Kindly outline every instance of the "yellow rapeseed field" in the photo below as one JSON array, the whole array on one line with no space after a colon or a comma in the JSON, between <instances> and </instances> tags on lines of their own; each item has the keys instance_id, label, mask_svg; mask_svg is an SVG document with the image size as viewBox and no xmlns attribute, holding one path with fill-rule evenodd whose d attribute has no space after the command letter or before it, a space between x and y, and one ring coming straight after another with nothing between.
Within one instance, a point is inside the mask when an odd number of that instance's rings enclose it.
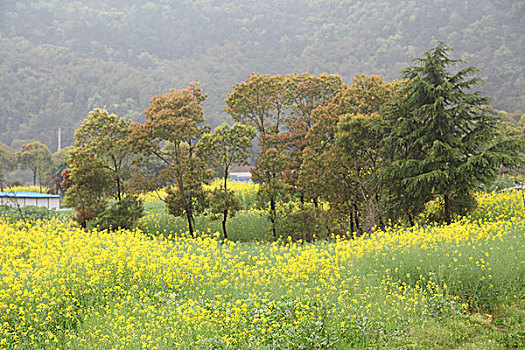
<instances>
[{"instance_id":1,"label":"yellow rapeseed field","mask_svg":"<svg viewBox=\"0 0 525 350\"><path fill-rule=\"evenodd\" d=\"M30 186L16 186L4 188L4 192L22 192L26 191L31 192L38 192L42 191L42 193L48 193L50 189L44 186L32 185Z\"/></svg>"},{"instance_id":2,"label":"yellow rapeseed field","mask_svg":"<svg viewBox=\"0 0 525 350\"><path fill-rule=\"evenodd\" d=\"M0 349L326 349L367 346L410 337L414 329L429 319L456 318L476 309L485 310L503 307L524 297L523 279L525 267L525 220L518 192L495 195L480 195L480 207L486 220L469 217L448 226L386 229L354 240L337 238L312 244L285 242L269 244L240 244L218 240L219 234L211 233L195 239L184 237L153 238L139 230L110 232L85 231L66 219L55 219L33 223L0 221Z\"/></svg>"},{"instance_id":3,"label":"yellow rapeseed field","mask_svg":"<svg viewBox=\"0 0 525 350\"><path fill-rule=\"evenodd\" d=\"M252 183L232 181L228 181L228 188L236 193L240 198L242 202L246 198L255 196L258 186L258 184ZM141 195L140 198L146 203L156 202L163 199L167 194L164 188L156 191L152 191ZM223 184L221 179L215 179L210 185L206 185L204 189L213 189L219 187Z\"/></svg>"}]
</instances>

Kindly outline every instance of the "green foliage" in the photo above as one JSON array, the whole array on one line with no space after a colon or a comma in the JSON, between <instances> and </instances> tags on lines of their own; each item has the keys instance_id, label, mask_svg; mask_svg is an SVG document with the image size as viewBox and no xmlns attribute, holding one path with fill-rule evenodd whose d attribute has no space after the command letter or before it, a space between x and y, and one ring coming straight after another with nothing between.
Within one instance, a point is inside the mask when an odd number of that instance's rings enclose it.
<instances>
[{"instance_id":1,"label":"green foliage","mask_svg":"<svg viewBox=\"0 0 525 350\"><path fill-rule=\"evenodd\" d=\"M289 202L283 204L278 207L279 216L276 224L278 235L285 239L289 238L293 241L311 242L320 239L329 237L326 224L325 210L319 206L315 206L314 203L299 203Z\"/></svg>"},{"instance_id":2,"label":"green foliage","mask_svg":"<svg viewBox=\"0 0 525 350\"><path fill-rule=\"evenodd\" d=\"M493 183L487 185L483 187L482 188L483 191L488 192L498 191L516 186L516 185L518 181L519 183L518 178L505 174L503 174L496 177Z\"/></svg>"},{"instance_id":3,"label":"green foliage","mask_svg":"<svg viewBox=\"0 0 525 350\"><path fill-rule=\"evenodd\" d=\"M340 234L346 233L346 224L350 221L350 231L361 233L363 229L367 231L382 224L380 201L382 189L377 180L377 169L384 160L384 156L380 151L380 141L383 135L382 125L383 121L380 113L382 106L388 102L396 84L386 82L380 77L361 74L353 78L351 86L343 86L328 106L320 106L313 111L316 122L306 135L306 146L303 152L303 161L299 172L298 183L308 198L327 201L330 205L329 222L333 230Z\"/></svg>"},{"instance_id":4,"label":"green foliage","mask_svg":"<svg viewBox=\"0 0 525 350\"><path fill-rule=\"evenodd\" d=\"M232 165L247 165L252 140L255 136L255 128L238 123L230 127L226 122L213 131L213 133L205 133L199 141L197 153L210 162L212 166L218 167L221 171L223 175L223 187L213 190L210 194L210 204L211 212L215 215L222 215L223 232L225 239L227 236L226 223L228 216L232 216L241 208L239 199L235 196L234 192L228 189L228 179Z\"/></svg>"},{"instance_id":5,"label":"green foliage","mask_svg":"<svg viewBox=\"0 0 525 350\"><path fill-rule=\"evenodd\" d=\"M140 219L143 215L144 209L143 204L136 196L126 196L120 200L109 204L102 213L98 214L94 220L90 221L88 227L95 227L101 230L108 230L121 228L126 229L132 229L139 218Z\"/></svg>"},{"instance_id":6,"label":"green foliage","mask_svg":"<svg viewBox=\"0 0 525 350\"><path fill-rule=\"evenodd\" d=\"M65 192L61 185L63 178L62 174L64 170L69 168L69 151L66 149L61 149L52 155L51 163L49 167L48 172L44 179L44 184L49 188L51 192L56 194Z\"/></svg>"},{"instance_id":7,"label":"green foliage","mask_svg":"<svg viewBox=\"0 0 525 350\"><path fill-rule=\"evenodd\" d=\"M132 170L131 166L133 160L128 141L129 129L129 124L124 118L120 118L103 110L97 108L90 112L87 118L83 121L81 126L75 133L75 149L94 155L97 160L92 166L98 166L103 171L108 173L111 185L108 189L109 193L114 194L117 200L121 200L122 196L126 191L124 187L126 178Z\"/></svg>"},{"instance_id":8,"label":"green foliage","mask_svg":"<svg viewBox=\"0 0 525 350\"><path fill-rule=\"evenodd\" d=\"M9 170L15 167L17 160L17 155L13 152L4 144L0 142L0 193L7 184L5 173Z\"/></svg>"},{"instance_id":9,"label":"green foliage","mask_svg":"<svg viewBox=\"0 0 525 350\"><path fill-rule=\"evenodd\" d=\"M242 210L237 212L235 216L228 219L228 240L236 242L267 242L272 241L271 228L267 219L263 214L255 210ZM187 236L188 232L187 223L184 218L170 215L165 208L165 204L161 202L153 208L147 204L145 205L146 213L137 223L137 227L149 235L156 237L174 237ZM195 218L195 236L199 237L214 232L222 232L221 222L213 219L212 215L201 215Z\"/></svg>"},{"instance_id":10,"label":"green foliage","mask_svg":"<svg viewBox=\"0 0 525 350\"><path fill-rule=\"evenodd\" d=\"M41 186L43 177L47 170L51 161L51 154L47 146L39 141L36 141L31 143L22 145L20 152L20 164L23 169L30 169L33 173L33 185L36 185L37 177L38 175L38 181Z\"/></svg>"},{"instance_id":11,"label":"green foliage","mask_svg":"<svg viewBox=\"0 0 525 350\"><path fill-rule=\"evenodd\" d=\"M149 173L147 167L142 169L146 172L141 176L145 180L146 188L161 181L168 184L168 194L165 201L169 211L172 215L186 217L190 234L194 235L195 216L204 211L206 198L203 187L211 178L211 171L208 170L204 160L197 152L197 141L209 130L209 126L203 126L204 119L202 102L207 98L198 83L190 83L187 88L179 90L171 90L167 93L152 97L149 106L146 110L144 124L136 123L132 124L129 141L134 152L141 153L143 157L158 159L163 166L158 175Z\"/></svg>"},{"instance_id":12,"label":"green foliage","mask_svg":"<svg viewBox=\"0 0 525 350\"><path fill-rule=\"evenodd\" d=\"M267 216L271 223L271 227L274 238L277 238L277 229L276 224L279 214L277 210L277 203L282 202L286 202L289 198L289 185L283 181L283 173L285 169L286 157L275 148L269 148L257 158L252 174L253 181L260 184L256 196L256 202L258 208L266 211Z\"/></svg>"},{"instance_id":13,"label":"green foliage","mask_svg":"<svg viewBox=\"0 0 525 350\"><path fill-rule=\"evenodd\" d=\"M425 204L424 209L414 220L421 224L431 224L442 223L446 221L445 204L443 197L438 197ZM477 207L477 203L473 197L469 196L465 198L460 198L454 197L450 199L449 204L455 216L451 219L455 219L466 215L473 211Z\"/></svg>"},{"instance_id":14,"label":"green foliage","mask_svg":"<svg viewBox=\"0 0 525 350\"><path fill-rule=\"evenodd\" d=\"M83 227L87 226L88 221L95 219L98 215L104 211L108 200L104 194L109 182L107 172L101 171L102 168L96 166L96 160L93 155L86 154L78 150L72 150L70 156L71 168L63 172L63 177L62 186L66 192L65 203L68 207L75 209L76 213L75 220Z\"/></svg>"},{"instance_id":15,"label":"green foliage","mask_svg":"<svg viewBox=\"0 0 525 350\"><path fill-rule=\"evenodd\" d=\"M450 67L457 65L459 61L448 59L450 48L440 42L434 49L425 53L425 57L415 61L416 65L406 68L403 72L403 76L407 81L395 97L388 113L388 118L391 122L391 130L383 141L387 152L393 156L393 163L383 168L386 176L385 185L390 186L389 193L393 199L393 203L407 201L407 192L412 208L406 209L413 215L421 211L424 203L439 196L444 198L444 218L449 224L453 215L468 211L474 192L480 185L492 182L498 173L501 165L515 165L520 158L518 152L519 144L513 141L495 142L496 128L495 119L482 111L481 106L487 103L487 99L478 92L467 92L481 82L476 78L469 77L478 71L471 66L454 73L449 72ZM402 205L397 211L403 211Z\"/></svg>"},{"instance_id":16,"label":"green foliage","mask_svg":"<svg viewBox=\"0 0 525 350\"><path fill-rule=\"evenodd\" d=\"M268 4L238 0L181 2L169 4L131 0L114 6L106 1L94 0L89 3L29 0L23 3L7 0L2 2L0 17L0 84L3 94L3 112L0 121L0 140L12 147L12 140L41 140L55 151L57 144L57 128L62 125L63 145L72 145L73 131L86 111L103 106L118 115L138 122L150 96L175 86L180 87L195 79L202 81L210 95L207 111L210 123L218 126L226 117L223 108L224 96L231 91L232 82L244 80L250 72L272 73L297 71L318 74L326 71L335 72L347 79L359 72L383 74L388 81L397 78L399 70L412 58L422 53L437 40L443 40L458 49L458 55L480 68L486 77L488 94L495 97L494 107L511 111L525 110L525 101L519 92L523 89L523 5L522 1L452 0L419 2L378 0L372 1L284 1Z\"/></svg>"},{"instance_id":17,"label":"green foliage","mask_svg":"<svg viewBox=\"0 0 525 350\"><path fill-rule=\"evenodd\" d=\"M225 190L222 188L216 188L209 192L209 203L210 211L213 215L213 218L216 219L222 218L225 213L229 217L233 217L238 211L242 209L240 200L235 194L232 190Z\"/></svg>"},{"instance_id":18,"label":"green foliage","mask_svg":"<svg viewBox=\"0 0 525 350\"><path fill-rule=\"evenodd\" d=\"M226 122L219 126L211 133L207 133L203 135L199 142L199 148L198 152L211 163L222 170L225 179L228 178L230 168L234 165L247 165L252 140L255 136L256 132L253 127L238 123L235 123L230 127Z\"/></svg>"},{"instance_id":19,"label":"green foliage","mask_svg":"<svg viewBox=\"0 0 525 350\"><path fill-rule=\"evenodd\" d=\"M95 225L99 225L104 228L131 227L132 223L137 220L136 216L142 213L140 203L132 197L123 197L127 193L126 184L129 180L134 158L128 140L129 132L129 123L124 119L97 108L91 111L75 134L75 146L69 150L69 161L71 168L61 174L63 178L62 186L66 192L66 203L76 211L76 221L83 227ZM112 197L118 202L106 208L107 204ZM57 172L61 169L59 165Z\"/></svg>"},{"instance_id":20,"label":"green foliage","mask_svg":"<svg viewBox=\"0 0 525 350\"><path fill-rule=\"evenodd\" d=\"M185 217L189 218L191 216L192 223L194 226L194 217L204 212L208 205L206 193L202 187L202 183L185 181L184 194L178 186L170 186L167 191L167 195L164 200L168 211L171 215Z\"/></svg>"},{"instance_id":21,"label":"green foliage","mask_svg":"<svg viewBox=\"0 0 525 350\"><path fill-rule=\"evenodd\" d=\"M6 205L0 205L0 217L5 218L12 221L23 220L30 222L34 222L38 220L44 219L48 219L52 217L56 216L56 211L48 209L44 207L32 206L25 206L18 208L12 206Z\"/></svg>"}]
</instances>

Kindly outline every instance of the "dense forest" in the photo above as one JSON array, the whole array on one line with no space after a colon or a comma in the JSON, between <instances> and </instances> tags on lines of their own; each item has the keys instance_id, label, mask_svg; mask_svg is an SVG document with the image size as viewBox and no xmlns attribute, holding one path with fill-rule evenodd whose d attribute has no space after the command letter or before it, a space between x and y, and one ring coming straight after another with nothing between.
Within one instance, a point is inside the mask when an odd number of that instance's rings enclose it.
<instances>
[{"instance_id":1,"label":"dense forest","mask_svg":"<svg viewBox=\"0 0 525 350\"><path fill-rule=\"evenodd\" d=\"M39 140L48 145L51 151L56 151L58 127L62 132L62 148L73 143L73 132L93 108L100 107L131 120L142 121L151 96L186 86L191 81L199 81L208 97L204 104L205 120L215 126L229 117L224 111L224 100L236 82L244 81L250 73L279 74L298 72L339 74L347 84L356 73L379 74L386 80L398 79L400 70L441 39L456 50L453 55L480 69L480 76L486 83L482 88L492 99L493 107L511 112L525 109L525 30L525 2L513 0L433 0L419 1L397 0L289 0L279 1L213 0L175 1L118 0L110 1L94 0L87 2L67 0L3 0L0 5L0 141L15 149L25 142Z\"/></svg>"}]
</instances>

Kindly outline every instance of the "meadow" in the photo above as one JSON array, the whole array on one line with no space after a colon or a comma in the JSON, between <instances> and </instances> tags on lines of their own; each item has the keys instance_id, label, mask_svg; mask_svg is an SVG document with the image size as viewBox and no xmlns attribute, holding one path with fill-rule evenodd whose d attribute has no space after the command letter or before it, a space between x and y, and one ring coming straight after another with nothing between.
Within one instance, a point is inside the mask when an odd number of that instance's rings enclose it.
<instances>
[{"instance_id":1,"label":"meadow","mask_svg":"<svg viewBox=\"0 0 525 350\"><path fill-rule=\"evenodd\" d=\"M236 242L223 240L210 221L202 218L200 235L195 240L184 235L184 224L164 223L160 219L163 213L157 201L146 199L149 214L136 230L101 231L81 229L65 216L30 223L0 218L0 349L375 349L379 348L420 349L523 349L525 338L525 212L520 191L479 194L477 210L468 217L457 219L453 224L390 228L352 240L336 237L311 243L284 241L268 243L257 235L265 233L263 217L251 208L238 215L238 237L249 237ZM250 214L254 227L243 225Z\"/></svg>"}]
</instances>

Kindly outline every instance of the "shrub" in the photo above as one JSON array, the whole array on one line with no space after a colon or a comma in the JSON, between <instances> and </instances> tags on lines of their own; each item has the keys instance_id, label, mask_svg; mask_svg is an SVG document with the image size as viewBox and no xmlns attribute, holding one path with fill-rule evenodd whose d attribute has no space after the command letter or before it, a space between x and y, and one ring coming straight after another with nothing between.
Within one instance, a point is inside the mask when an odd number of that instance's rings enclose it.
<instances>
[{"instance_id":1,"label":"shrub","mask_svg":"<svg viewBox=\"0 0 525 350\"><path fill-rule=\"evenodd\" d=\"M41 219L50 218L56 215L56 210L50 210L44 207L30 206L25 206L18 208L6 205L0 205L0 216L5 217L12 220L17 220L24 219L31 222Z\"/></svg>"},{"instance_id":2,"label":"shrub","mask_svg":"<svg viewBox=\"0 0 525 350\"><path fill-rule=\"evenodd\" d=\"M89 222L88 227L96 227L100 229L115 229L119 228L132 229L137 220L141 218L144 210L142 201L134 196L127 196L121 200L112 203L100 214L93 220Z\"/></svg>"},{"instance_id":3,"label":"shrub","mask_svg":"<svg viewBox=\"0 0 525 350\"><path fill-rule=\"evenodd\" d=\"M290 237L294 242L299 240L311 242L317 237L327 237L326 229L323 224L324 220L323 209L314 205L313 203L296 203L290 202L280 206L278 211L282 212L278 215L277 226L277 232L284 237Z\"/></svg>"}]
</instances>

